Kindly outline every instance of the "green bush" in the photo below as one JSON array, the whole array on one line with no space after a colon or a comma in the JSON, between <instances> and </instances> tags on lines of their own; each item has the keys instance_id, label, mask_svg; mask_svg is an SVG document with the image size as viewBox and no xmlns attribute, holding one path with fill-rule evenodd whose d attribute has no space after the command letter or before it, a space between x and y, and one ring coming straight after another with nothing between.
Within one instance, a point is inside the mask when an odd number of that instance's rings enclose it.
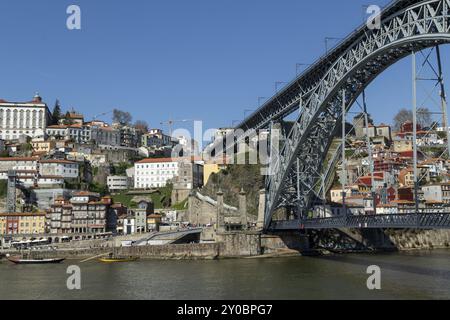
<instances>
[{"instance_id":1,"label":"green bush","mask_svg":"<svg viewBox=\"0 0 450 320\"><path fill-rule=\"evenodd\" d=\"M5 180L0 180L0 197L6 197L7 193L7 181Z\"/></svg>"}]
</instances>

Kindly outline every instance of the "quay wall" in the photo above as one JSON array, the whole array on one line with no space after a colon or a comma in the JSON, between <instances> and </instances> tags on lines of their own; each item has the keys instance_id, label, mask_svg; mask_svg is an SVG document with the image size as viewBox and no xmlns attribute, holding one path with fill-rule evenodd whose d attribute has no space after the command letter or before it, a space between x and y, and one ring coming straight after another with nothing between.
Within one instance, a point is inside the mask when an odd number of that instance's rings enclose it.
<instances>
[{"instance_id":1,"label":"quay wall","mask_svg":"<svg viewBox=\"0 0 450 320\"><path fill-rule=\"evenodd\" d=\"M415 250L446 249L450 248L450 230L434 230L412 229L364 229L362 230L353 230L353 233L357 233L362 243L369 247L381 250L387 250L391 251L395 250L400 251Z\"/></svg>"},{"instance_id":2,"label":"quay wall","mask_svg":"<svg viewBox=\"0 0 450 320\"><path fill-rule=\"evenodd\" d=\"M407 230L393 230L391 229L384 232L394 246L399 250L429 249L446 249L450 248L450 230L419 230L415 229Z\"/></svg>"},{"instance_id":3,"label":"quay wall","mask_svg":"<svg viewBox=\"0 0 450 320\"><path fill-rule=\"evenodd\" d=\"M76 259L81 260L104 254L111 253L120 256L137 256L143 259L213 259L218 258L222 244L218 243L208 243L206 244L190 244L150 246L123 247L109 248L70 249L46 251L38 251L24 252L24 256L28 258L38 259L45 258L57 258Z\"/></svg>"}]
</instances>

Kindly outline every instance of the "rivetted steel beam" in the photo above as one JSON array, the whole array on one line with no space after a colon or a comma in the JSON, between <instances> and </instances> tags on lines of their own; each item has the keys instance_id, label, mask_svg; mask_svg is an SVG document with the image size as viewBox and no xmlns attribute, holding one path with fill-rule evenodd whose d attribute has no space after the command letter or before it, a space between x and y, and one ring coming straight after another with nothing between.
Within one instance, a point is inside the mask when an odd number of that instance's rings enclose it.
<instances>
[{"instance_id":1,"label":"rivetted steel beam","mask_svg":"<svg viewBox=\"0 0 450 320\"><path fill-rule=\"evenodd\" d=\"M342 119L342 98L338 93L345 90L346 109L350 108L361 93L375 78L391 65L415 51L450 42L450 0L430 0L426 1L397 1L383 11L381 30L371 30L366 28L349 36L342 44L327 55L327 59L322 59L312 67L320 70L315 76L320 75L318 81L305 83L300 79L296 80L295 89L303 93L312 89L308 94L308 99L303 100L303 110L286 138L284 146L277 157L276 171L274 175L268 177L266 203L265 226L267 230L271 223L273 213L279 208L285 206L309 209L314 192L311 187L315 185L325 157L327 153L338 124ZM293 88L280 92L285 96L277 96L277 104L283 106L283 100L287 105L292 102ZM291 197L292 181L298 179L291 176L298 170L292 170L293 166L297 166L297 158L299 167L298 172L301 190L296 190L295 196ZM276 107L270 106L270 100L262 110L277 113ZM252 127L253 120L242 124L247 128ZM304 87L300 88L299 83L303 83Z\"/></svg>"}]
</instances>

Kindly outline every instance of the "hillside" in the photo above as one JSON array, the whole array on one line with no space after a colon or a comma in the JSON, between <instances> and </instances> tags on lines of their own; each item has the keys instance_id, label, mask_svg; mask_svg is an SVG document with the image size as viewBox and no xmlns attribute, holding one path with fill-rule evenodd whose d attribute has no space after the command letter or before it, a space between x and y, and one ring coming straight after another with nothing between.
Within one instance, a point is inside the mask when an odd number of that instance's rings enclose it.
<instances>
[{"instance_id":1,"label":"hillside","mask_svg":"<svg viewBox=\"0 0 450 320\"><path fill-rule=\"evenodd\" d=\"M261 167L260 165L229 165L227 169L211 176L206 186L204 186L200 192L205 195L209 196L214 199L216 199L216 194L219 188L224 192L224 202L233 206L238 206L238 195L242 187L246 193L247 191L247 209L249 214L256 216L258 211L259 191L264 188L264 176L262 176L260 171Z\"/></svg>"}]
</instances>

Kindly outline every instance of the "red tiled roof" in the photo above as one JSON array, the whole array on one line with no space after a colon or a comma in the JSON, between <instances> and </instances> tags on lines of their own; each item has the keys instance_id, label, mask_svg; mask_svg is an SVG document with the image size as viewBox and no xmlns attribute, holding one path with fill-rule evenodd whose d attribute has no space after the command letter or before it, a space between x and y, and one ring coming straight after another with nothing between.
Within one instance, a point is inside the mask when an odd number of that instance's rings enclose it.
<instances>
[{"instance_id":1,"label":"red tiled roof","mask_svg":"<svg viewBox=\"0 0 450 320\"><path fill-rule=\"evenodd\" d=\"M199 157L194 157L188 158L190 157L185 157L183 158L152 158L144 159L136 163L140 164L147 163L153 163L172 162L177 162L187 160L194 161L198 161L202 159Z\"/></svg>"},{"instance_id":2,"label":"red tiled roof","mask_svg":"<svg viewBox=\"0 0 450 320\"><path fill-rule=\"evenodd\" d=\"M0 158L0 161L36 161L39 159L36 157L3 157L5 158Z\"/></svg>"},{"instance_id":3,"label":"red tiled roof","mask_svg":"<svg viewBox=\"0 0 450 320\"><path fill-rule=\"evenodd\" d=\"M68 126L66 125L50 125L52 126L48 126L47 128L54 129L67 129Z\"/></svg>"},{"instance_id":4,"label":"red tiled roof","mask_svg":"<svg viewBox=\"0 0 450 320\"><path fill-rule=\"evenodd\" d=\"M51 160L41 160L40 163L48 164L52 163L69 164L76 164L76 162L74 162L67 160L49 159Z\"/></svg>"}]
</instances>

